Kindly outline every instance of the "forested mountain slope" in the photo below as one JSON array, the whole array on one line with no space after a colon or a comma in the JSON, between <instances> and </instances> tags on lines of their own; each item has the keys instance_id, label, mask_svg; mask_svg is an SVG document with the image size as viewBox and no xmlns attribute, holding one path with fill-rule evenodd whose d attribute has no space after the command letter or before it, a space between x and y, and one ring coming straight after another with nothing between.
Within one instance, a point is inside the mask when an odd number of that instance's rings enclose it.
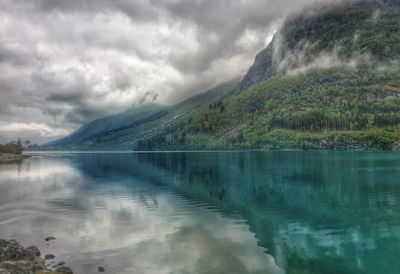
<instances>
[{"instance_id":1,"label":"forested mountain slope","mask_svg":"<svg viewBox=\"0 0 400 274\"><path fill-rule=\"evenodd\" d=\"M110 149L117 148L141 150L203 149L276 148L327 149L399 149L400 143L400 1L383 1L373 0L347 3L329 7L309 9L287 20L268 47L258 54L254 64L239 84L229 84L203 95L206 99L198 101L195 108L189 108L185 111L174 111L185 106L185 102L172 107L167 110L169 116L157 117L140 125L99 136L97 135L79 143L80 147L97 149L101 148Z\"/></svg>"},{"instance_id":2,"label":"forested mountain slope","mask_svg":"<svg viewBox=\"0 0 400 274\"><path fill-rule=\"evenodd\" d=\"M361 2L331 7L319 12L309 10L288 20L267 48L261 52L240 85L241 93L222 102L223 109L214 106L190 120L184 127L172 134L164 134L162 143L151 140L139 142L138 148L146 149L173 148L180 146L199 149L236 148L290 148L313 149L398 149L400 142L400 70L398 64L400 52L400 5L398 1L365 1ZM176 142L177 136L185 136L185 141Z\"/></svg>"}]
</instances>

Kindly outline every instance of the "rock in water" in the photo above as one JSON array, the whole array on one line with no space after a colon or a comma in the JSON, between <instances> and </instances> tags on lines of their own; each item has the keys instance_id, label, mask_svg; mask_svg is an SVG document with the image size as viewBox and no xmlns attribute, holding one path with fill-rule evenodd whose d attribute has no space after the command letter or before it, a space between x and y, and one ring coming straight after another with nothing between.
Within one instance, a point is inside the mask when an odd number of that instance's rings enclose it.
<instances>
[{"instance_id":1,"label":"rock in water","mask_svg":"<svg viewBox=\"0 0 400 274\"><path fill-rule=\"evenodd\" d=\"M98 268L99 273L100 272L105 272L105 271L104 267L100 266Z\"/></svg>"},{"instance_id":2,"label":"rock in water","mask_svg":"<svg viewBox=\"0 0 400 274\"><path fill-rule=\"evenodd\" d=\"M58 268L57 267L56 272L59 272L65 274L73 274L73 271L69 268L65 266L63 266Z\"/></svg>"},{"instance_id":3,"label":"rock in water","mask_svg":"<svg viewBox=\"0 0 400 274\"><path fill-rule=\"evenodd\" d=\"M66 264L66 263L62 261L60 262L55 266L57 267L62 266Z\"/></svg>"},{"instance_id":4,"label":"rock in water","mask_svg":"<svg viewBox=\"0 0 400 274\"><path fill-rule=\"evenodd\" d=\"M19 242L13 239L11 240L9 240L7 244L13 246L18 246L21 244Z\"/></svg>"},{"instance_id":5,"label":"rock in water","mask_svg":"<svg viewBox=\"0 0 400 274\"><path fill-rule=\"evenodd\" d=\"M55 255L51 254L46 254L44 258L46 259L44 260L48 260L56 258L55 257Z\"/></svg>"},{"instance_id":6,"label":"rock in water","mask_svg":"<svg viewBox=\"0 0 400 274\"><path fill-rule=\"evenodd\" d=\"M59 274L73 274L72 270L65 266L60 266L66 263L62 262L58 264L52 264L58 267L56 271L52 271L45 266L45 259L50 260L55 258L55 256L51 254L47 254L44 260L40 255L40 250L36 246L32 246L25 248L16 241L15 240L7 241L0 239L0 274L44 274L48 273Z\"/></svg>"},{"instance_id":7,"label":"rock in water","mask_svg":"<svg viewBox=\"0 0 400 274\"><path fill-rule=\"evenodd\" d=\"M41 255L41 253L39 249L35 246L30 246L26 248L28 250L32 252L33 252L34 255L38 257L42 256Z\"/></svg>"}]
</instances>

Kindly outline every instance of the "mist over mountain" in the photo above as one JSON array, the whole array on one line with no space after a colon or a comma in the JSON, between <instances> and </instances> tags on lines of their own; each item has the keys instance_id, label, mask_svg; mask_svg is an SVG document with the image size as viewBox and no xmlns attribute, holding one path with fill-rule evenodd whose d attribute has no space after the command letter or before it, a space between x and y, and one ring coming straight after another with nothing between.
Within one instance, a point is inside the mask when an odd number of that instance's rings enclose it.
<instances>
[{"instance_id":1,"label":"mist over mountain","mask_svg":"<svg viewBox=\"0 0 400 274\"><path fill-rule=\"evenodd\" d=\"M132 149L136 150L270 148L345 149L397 149L400 145L400 82L399 58L400 52L400 1L334 1L324 5L313 5L289 17L272 39L271 43L257 55L254 63L240 82L234 81L174 106L154 110L142 116L133 114L124 122L120 123L120 116L106 118L87 125L73 135L73 141L65 139L51 143L52 148L63 147L77 149ZM97 129L104 128L103 123L112 124L111 130L97 130L95 134L90 135L95 123ZM84 137L74 138L85 131Z\"/></svg>"},{"instance_id":2,"label":"mist over mountain","mask_svg":"<svg viewBox=\"0 0 400 274\"><path fill-rule=\"evenodd\" d=\"M0 90L1 94L0 109L0 134L6 138L13 139L17 136L41 143L63 136L94 120L105 116L114 115L135 107L150 93L157 96L156 104L169 106L244 75L254 59L255 54L265 47L286 16L303 9L305 5L339 2L341 0L222 0L218 1L202 0L191 1L183 0L165 1L143 0L119 0L115 1L93 0L31 0L0 0Z\"/></svg>"}]
</instances>

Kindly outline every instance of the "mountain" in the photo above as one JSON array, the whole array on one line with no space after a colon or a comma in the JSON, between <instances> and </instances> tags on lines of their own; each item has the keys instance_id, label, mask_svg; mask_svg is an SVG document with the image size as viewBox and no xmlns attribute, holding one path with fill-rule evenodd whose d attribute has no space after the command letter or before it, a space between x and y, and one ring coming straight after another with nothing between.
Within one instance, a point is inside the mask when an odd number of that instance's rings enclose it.
<instances>
[{"instance_id":1,"label":"mountain","mask_svg":"<svg viewBox=\"0 0 400 274\"><path fill-rule=\"evenodd\" d=\"M294 73L313 68L323 69L336 66L354 66L358 63L365 63L371 59L381 62L399 57L400 51L398 22L397 18L400 1L387 0L377 1L364 1L345 3L338 6L319 7L309 10L305 10L300 14L288 19L282 28L274 37L269 46L258 54L254 63L242 81L241 88L246 89L256 83L274 76L286 74L290 72Z\"/></svg>"},{"instance_id":2,"label":"mountain","mask_svg":"<svg viewBox=\"0 0 400 274\"><path fill-rule=\"evenodd\" d=\"M271 149L396 149L400 148L400 19L400 0L367 1L349 2L327 6L309 8L290 18L275 35L269 46L258 54L252 67L240 83L230 83L166 109L157 107L152 110L130 115L124 120L120 115L104 118L87 125L74 134L52 144L53 149L61 147L80 149L126 149L143 150L264 148Z\"/></svg>"},{"instance_id":3,"label":"mountain","mask_svg":"<svg viewBox=\"0 0 400 274\"><path fill-rule=\"evenodd\" d=\"M216 100L222 100L236 90L237 81L222 84L222 85L172 106L166 107L154 104L146 104L137 106L120 114L105 117L98 119L83 126L75 132L70 135L58 140L48 143L42 147L50 149L96 150L131 150L135 148L139 140L151 138L165 131L173 131L192 116L197 113L205 111L208 106Z\"/></svg>"},{"instance_id":4,"label":"mountain","mask_svg":"<svg viewBox=\"0 0 400 274\"><path fill-rule=\"evenodd\" d=\"M162 117L165 113L159 105L151 104L135 107L130 110L117 115L113 115L98 119L83 126L78 130L70 135L63 138L47 144L49 146L74 145L92 139L97 138L103 135L109 134L140 125L141 124Z\"/></svg>"}]
</instances>

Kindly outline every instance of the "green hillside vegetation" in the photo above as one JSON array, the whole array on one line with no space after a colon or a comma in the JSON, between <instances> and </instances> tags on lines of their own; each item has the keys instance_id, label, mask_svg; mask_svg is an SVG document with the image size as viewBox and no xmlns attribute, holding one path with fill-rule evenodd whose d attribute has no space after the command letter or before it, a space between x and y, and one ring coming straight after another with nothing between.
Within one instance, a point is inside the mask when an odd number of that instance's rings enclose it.
<instances>
[{"instance_id":1,"label":"green hillside vegetation","mask_svg":"<svg viewBox=\"0 0 400 274\"><path fill-rule=\"evenodd\" d=\"M322 71L315 71L300 75L279 77L259 83L233 99L210 106L208 110L188 120L186 124L174 133L166 133L159 137L164 142L154 144L150 141L144 149L154 149L161 146L178 148L211 149L234 148L262 148L277 149L287 148L310 149L394 149L400 142L400 69L394 65L381 70L365 67L356 71L335 68Z\"/></svg>"},{"instance_id":2,"label":"green hillside vegetation","mask_svg":"<svg viewBox=\"0 0 400 274\"><path fill-rule=\"evenodd\" d=\"M150 140L140 141L136 149L182 148L201 149L335 149L398 149L400 145L400 72L397 60L400 52L400 10L397 2L381 4L365 3L331 9L318 16L298 16L289 20L275 37L269 47L257 56L255 64L249 71L242 83L242 92L237 96L213 104L204 112L189 119L185 125L174 132L164 132ZM318 64L327 59L331 64ZM259 83L251 86L254 79Z\"/></svg>"},{"instance_id":3,"label":"green hillside vegetation","mask_svg":"<svg viewBox=\"0 0 400 274\"><path fill-rule=\"evenodd\" d=\"M330 52L336 49L339 56L343 59L347 59L357 54L371 54L375 59L380 60L391 58L400 55L400 26L399 15L400 17L399 2L392 3L393 6L374 3L383 1L363 1L354 7L345 6L328 11L321 16L300 16L290 20L286 24L280 33L283 37L283 48L298 50L304 48L304 44L298 41L306 41L308 46L306 53L305 61L310 61L313 57L321 52Z\"/></svg>"},{"instance_id":4,"label":"green hillside vegetation","mask_svg":"<svg viewBox=\"0 0 400 274\"><path fill-rule=\"evenodd\" d=\"M400 148L400 2L391 0L378 1L363 1L316 11L308 10L287 20L268 47L258 54L254 64L240 83L230 83L171 107L160 109L150 114L139 124L133 124L111 131L104 131L73 143L66 144L62 148L79 149L177 150L216 149L366 149L392 150Z\"/></svg>"}]
</instances>

